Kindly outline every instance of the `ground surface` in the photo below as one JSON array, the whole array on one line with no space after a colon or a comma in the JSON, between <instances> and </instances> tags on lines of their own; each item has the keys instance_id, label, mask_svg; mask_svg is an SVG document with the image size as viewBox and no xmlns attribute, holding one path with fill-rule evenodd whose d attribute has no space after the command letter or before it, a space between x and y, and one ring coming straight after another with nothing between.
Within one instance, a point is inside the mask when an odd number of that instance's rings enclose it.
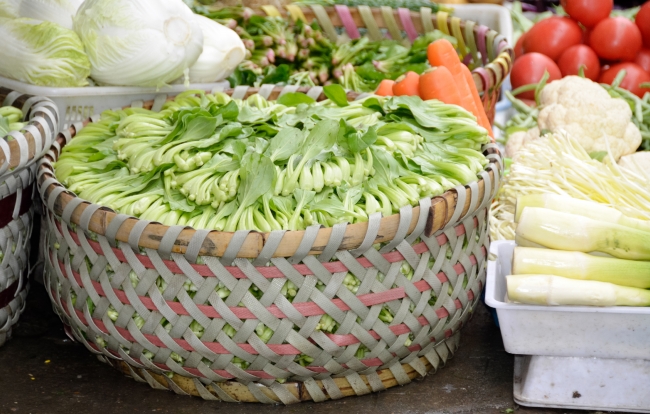
<instances>
[{"instance_id":1,"label":"ground surface","mask_svg":"<svg viewBox=\"0 0 650 414\"><path fill-rule=\"evenodd\" d=\"M100 362L82 346L67 339L59 319L51 310L49 300L41 284L34 283L29 296L27 309L14 330L14 337L0 349L0 413L62 414L85 413L152 413L199 414L223 411L229 414L250 414L355 413L361 414L382 413L423 414L462 413L510 413L533 414L588 413L584 411L553 410L518 407L512 401L513 356L504 351L499 331L481 304L475 316L463 330L459 349L453 359L435 374L403 387L398 387L376 394L314 404L307 403L291 406L265 406L258 404L234 404L204 401L197 398L179 396L169 392L150 389L148 385L136 382Z\"/></svg>"}]
</instances>

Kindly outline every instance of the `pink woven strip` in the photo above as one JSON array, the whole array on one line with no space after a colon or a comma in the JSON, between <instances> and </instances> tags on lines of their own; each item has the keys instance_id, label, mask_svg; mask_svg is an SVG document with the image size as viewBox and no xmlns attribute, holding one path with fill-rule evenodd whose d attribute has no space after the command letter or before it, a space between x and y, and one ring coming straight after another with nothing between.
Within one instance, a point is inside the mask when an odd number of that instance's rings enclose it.
<instances>
[{"instance_id":1,"label":"pink woven strip","mask_svg":"<svg viewBox=\"0 0 650 414\"><path fill-rule=\"evenodd\" d=\"M386 303L406 297L405 288L399 287L382 292L365 294L357 297L364 306L372 306ZM327 313L314 302L302 302L292 304L303 316L312 316L323 315ZM258 319L247 307L229 307L234 315L241 319ZM210 318L221 318L220 314L210 305L195 305L206 316ZM191 315L180 302L166 301L167 305L176 313L180 315ZM148 310L158 310L151 298L139 295L139 299ZM265 309L277 318L288 318L275 304ZM113 294L124 304L131 303L125 292L118 289L113 289ZM424 279L413 284L420 292L429 291L431 287ZM330 301L342 311L350 310L349 306L340 299L334 299ZM93 288L100 296L107 297L100 282L92 281ZM436 310L437 316L442 319L450 315L445 308L442 307ZM74 278L80 286L85 286L79 274L73 271ZM65 264L58 262L62 273L66 274ZM455 303L457 310L462 308L461 302L457 299ZM473 293L468 291L468 299L473 300ZM470 255L471 262L475 265L476 259ZM440 274L445 275L441 271L437 277L441 279Z\"/></svg>"},{"instance_id":2,"label":"pink woven strip","mask_svg":"<svg viewBox=\"0 0 650 414\"><path fill-rule=\"evenodd\" d=\"M279 355L298 355L302 352L290 344L265 344L268 348ZM351 334L346 335L326 334L337 346L348 346L360 343L360 340ZM202 342L202 344L216 354L231 354L231 352L218 342ZM167 345L158 337L152 334L143 334L146 339L154 345L164 349L168 349ZM185 350L192 352L196 349L185 340L180 338L172 338L175 343ZM136 340L126 328L115 326L115 328L127 341L136 342ZM247 343L238 343L237 346L245 352L255 355L260 354L255 348ZM407 326L403 324L398 326L388 327L397 335L403 334L411 332ZM93 322L102 333L107 334L111 334L102 320L93 318ZM88 324L82 311L74 310L77 316L87 327ZM421 345L412 345L408 349L412 351L417 351L421 349ZM424 326L429 324L423 316L417 319ZM379 335L374 331L368 331L375 339L381 339ZM430 338L431 342L435 342L435 338ZM445 333L447 337L450 333Z\"/></svg>"},{"instance_id":3,"label":"pink woven strip","mask_svg":"<svg viewBox=\"0 0 650 414\"><path fill-rule=\"evenodd\" d=\"M343 5L335 5L334 7L338 14L340 19L343 24L348 35L352 39L356 39L360 37L360 34L357 26L352 16L348 7Z\"/></svg>"},{"instance_id":4,"label":"pink woven strip","mask_svg":"<svg viewBox=\"0 0 650 414\"><path fill-rule=\"evenodd\" d=\"M487 70L481 67L477 68L472 72L478 74L481 79L482 83L482 88L479 89L479 92L486 91L488 90L489 86L491 83L490 75Z\"/></svg>"},{"instance_id":5,"label":"pink woven strip","mask_svg":"<svg viewBox=\"0 0 650 414\"><path fill-rule=\"evenodd\" d=\"M489 29L488 27L482 25L478 26L476 39L478 48L481 54L481 58L485 66L488 62L488 56L486 46L486 36Z\"/></svg>"},{"instance_id":6,"label":"pink woven strip","mask_svg":"<svg viewBox=\"0 0 650 414\"><path fill-rule=\"evenodd\" d=\"M286 276L275 267L256 267L256 270L266 278L282 278ZM347 271L347 267L339 262L329 262L323 264L326 269L332 273ZM216 277L207 265L190 264L197 273L205 277ZM404 260L403 255L397 251L393 251L382 255L390 264ZM164 263L171 272L177 274L182 274L183 272L177 264L171 260L163 260ZM145 255L135 254L143 266L148 269L155 269L155 267L149 258ZM235 278L242 279L247 277L238 267L228 266L226 268ZM313 275L313 272L305 265L298 264L293 266L301 275ZM99 243L89 239L87 241L90 245L95 253L100 255L104 255L103 249ZM421 242L413 247L416 254L420 254L426 251L427 247L425 243ZM120 249L113 248L112 251L120 262L128 262ZM365 268L369 268L373 266L368 259L362 257L357 259L358 263ZM443 233L435 239L441 247L449 241ZM456 235L461 236L466 232L463 224L455 227ZM81 246L78 235L73 231L69 231L76 245ZM478 227L478 220L474 217L474 225ZM57 222L57 226L61 232L60 222ZM455 270L462 272L462 267Z\"/></svg>"},{"instance_id":7,"label":"pink woven strip","mask_svg":"<svg viewBox=\"0 0 650 414\"><path fill-rule=\"evenodd\" d=\"M418 37L418 33L415 27L411 18L411 13L409 9L403 8L398 8L398 13L402 26L411 42L413 41Z\"/></svg>"}]
</instances>

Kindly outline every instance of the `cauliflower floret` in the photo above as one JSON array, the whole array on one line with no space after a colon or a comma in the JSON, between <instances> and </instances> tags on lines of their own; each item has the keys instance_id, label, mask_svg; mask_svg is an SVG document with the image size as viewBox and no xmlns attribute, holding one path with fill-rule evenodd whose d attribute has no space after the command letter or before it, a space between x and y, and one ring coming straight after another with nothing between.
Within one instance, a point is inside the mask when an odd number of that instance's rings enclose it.
<instances>
[{"instance_id":1,"label":"cauliflower floret","mask_svg":"<svg viewBox=\"0 0 650 414\"><path fill-rule=\"evenodd\" d=\"M641 143L642 139L640 131L631 121L632 113L628 104L623 100L610 97L606 90L593 81L576 76L569 76L560 80L556 80L544 87L541 93L540 102L542 108L538 117L538 125L540 129L553 131L564 130L576 139L588 153L600 151L607 151L607 142L615 161L622 156L635 152Z\"/></svg>"},{"instance_id":2,"label":"cauliflower floret","mask_svg":"<svg viewBox=\"0 0 650 414\"><path fill-rule=\"evenodd\" d=\"M535 127L527 131L520 131L510 134L507 142L505 148L506 156L512 158L525 145L529 142L536 139L540 137L540 132L539 128Z\"/></svg>"}]
</instances>

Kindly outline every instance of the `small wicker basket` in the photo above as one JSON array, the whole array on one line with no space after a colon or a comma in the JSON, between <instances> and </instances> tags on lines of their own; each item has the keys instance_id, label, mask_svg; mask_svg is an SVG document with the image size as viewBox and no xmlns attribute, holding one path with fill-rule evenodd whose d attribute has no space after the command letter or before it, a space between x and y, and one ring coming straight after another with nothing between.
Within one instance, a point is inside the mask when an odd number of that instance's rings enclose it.
<instances>
[{"instance_id":1,"label":"small wicker basket","mask_svg":"<svg viewBox=\"0 0 650 414\"><path fill-rule=\"evenodd\" d=\"M410 44L420 35L437 29L456 38L458 44L457 49L464 63L469 66L489 119L494 120L496 102L499 100L501 85L511 70L514 53L505 36L483 25L451 16L445 12L433 13L430 8L421 8L420 12L414 12L404 8L394 9L389 7L373 8L366 6L351 7L339 5L333 7L285 5L286 12L282 12L273 5L265 5L256 10L258 13L289 18L293 21L300 19L310 23L316 20L330 41L339 42L359 38L363 33L372 40L380 40L387 37L400 40L406 44Z\"/></svg>"},{"instance_id":2,"label":"small wicker basket","mask_svg":"<svg viewBox=\"0 0 650 414\"><path fill-rule=\"evenodd\" d=\"M28 125L20 131L13 131L0 140L0 251L3 255L0 259L0 345L10 338L12 327L18 320L24 308L28 289L29 257L34 209L32 204L35 187L34 183L36 176L37 161L51 145L58 126L58 117L56 106L47 98L25 96L0 87L0 106L13 106L23 110L24 118L29 121Z\"/></svg>"},{"instance_id":3,"label":"small wicker basket","mask_svg":"<svg viewBox=\"0 0 650 414\"><path fill-rule=\"evenodd\" d=\"M393 216L372 215L368 223L338 224L331 228L313 226L304 231L276 231L269 233L239 231L232 233L166 226L127 216L77 198L56 180L52 166L62 148L83 125L77 124L59 138L39 166L39 188L47 209L46 285L56 310L74 337L103 360L152 387L213 400L288 404L306 400L320 401L352 395L360 395L406 383L442 366L458 347L458 331L470 317L484 286L488 244L487 209L497 191L502 168L500 156L492 143L483 148L491 162L477 182L458 187L434 199L423 199L416 208L408 206ZM241 88L228 92L240 99L257 92L270 100L296 88ZM341 324L336 334L326 334L314 328L326 312ZM349 271L362 281L357 294L352 293L341 283ZM260 321L276 332L268 343L261 341L254 331ZM290 279L299 289L291 303L278 290ZM390 325L378 320L378 313L385 304L396 314ZM233 292L224 302L213 289L221 281ZM206 329L200 340L188 327L195 320ZM405 260L416 272L409 281L399 269ZM293 361L302 352L315 359L308 367ZM181 286L190 280L199 290L191 299ZM146 321L140 330L130 318L136 311ZM227 322L238 330L232 339L221 330ZM360 360L354 354L362 343L371 353ZM265 294L258 300L247 291L253 284ZM231 362L235 356L251 363L243 370ZM108 316L109 304L121 314L114 323ZM161 276L169 286L161 293L154 282ZM324 100L320 88L300 91ZM174 325L169 333L159 324L164 317ZM173 351L185 359L183 367L170 357ZM146 108L160 108L163 102L144 102ZM128 274L136 272L139 281L134 288ZM323 293L314 287L318 280L327 285ZM87 297L96 305L92 314L86 301ZM414 337L411 345L404 346L409 333ZM378 271L386 275L382 283L376 278ZM379 252L372 246L376 243L385 243ZM151 360L143 354L144 349L154 354ZM433 305L428 302L433 294L437 299ZM109 264L114 273L106 273Z\"/></svg>"}]
</instances>

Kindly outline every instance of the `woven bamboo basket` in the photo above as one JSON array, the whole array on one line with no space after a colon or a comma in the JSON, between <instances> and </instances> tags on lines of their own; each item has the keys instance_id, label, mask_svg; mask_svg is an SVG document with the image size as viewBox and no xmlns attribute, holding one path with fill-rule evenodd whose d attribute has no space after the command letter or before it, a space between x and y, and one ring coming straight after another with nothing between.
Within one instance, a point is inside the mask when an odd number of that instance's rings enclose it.
<instances>
[{"instance_id":1,"label":"woven bamboo basket","mask_svg":"<svg viewBox=\"0 0 650 414\"><path fill-rule=\"evenodd\" d=\"M282 11L273 5L265 5L256 10L260 14L289 18L295 21L300 19L309 23L316 20L330 41L340 42L366 35L372 40L380 40L387 37L400 40L408 45L419 36L437 29L456 38L458 43L457 49L465 64L469 66L489 119L493 121L495 113L495 107L500 95L500 86L511 70L514 52L504 36L486 26L451 16L445 12L434 13L428 8L421 8L420 12L414 12L404 8L394 9L389 7L373 8L366 6L351 7L339 5L333 7L311 6L300 6L288 4Z\"/></svg>"},{"instance_id":2,"label":"woven bamboo basket","mask_svg":"<svg viewBox=\"0 0 650 414\"><path fill-rule=\"evenodd\" d=\"M293 404L305 400L319 401L369 393L404 384L442 366L458 347L458 332L471 315L484 286L488 244L487 209L498 188L502 168L500 154L493 143L484 148L490 163L476 182L455 189L389 216L373 215L367 223L339 224L331 228L309 227L306 231L222 232L163 225L130 217L78 198L56 180L52 166L62 148L83 124L75 124L64 134L60 134L50 152L41 161L38 174L39 191L46 206L47 237L45 282L55 309L73 336L102 360L152 387L211 400ZM296 88L244 88L228 91L236 99L259 93L270 100ZM341 324L335 335L314 329L325 312ZM298 286L298 294L291 303L278 290L288 279ZM352 293L341 283L349 271L362 281L357 294ZM266 345L254 332L259 321L276 332ZM396 314L389 325L376 318L385 304ZM224 302L213 289L221 281L233 292ZM404 277L399 269L405 260L416 271L411 281ZM194 320L206 328L200 340L187 328ZM315 358L306 368L293 361L300 352ZM181 286L191 280L199 290L191 299ZM364 359L356 359L355 352L362 343L371 351ZM135 311L147 321L139 330L130 318ZM227 322L238 330L232 339L221 330ZM106 313L111 304L121 315L114 323ZM258 300L247 291L254 284L265 294ZM323 100L320 88L298 91ZM235 356L251 363L243 370L231 362ZM154 281L161 276L169 285L161 294ZM161 108L163 101L140 102L146 108ZM175 325L169 333L160 325L163 317ZM186 359L183 367L170 357L172 351ZM135 288L128 275L133 271L140 277ZM328 287L322 292L314 287L319 280ZM96 305L93 312L88 308L87 297ZM404 346L409 333L414 338L410 346ZM376 278L379 271L386 275L382 283ZM154 354L152 360L143 355L144 349ZM428 303L433 294L437 299L433 306ZM372 245L384 243L379 252Z\"/></svg>"},{"instance_id":3,"label":"woven bamboo basket","mask_svg":"<svg viewBox=\"0 0 650 414\"><path fill-rule=\"evenodd\" d=\"M20 131L13 131L0 140L0 251L3 255L0 259L0 346L11 337L12 326L17 322L25 306L25 300L28 292L29 258L34 210L33 197L35 193L34 183L36 176L37 161L51 145L58 126L58 117L56 106L47 98L23 96L4 88L0 88L0 106L13 106L23 110L25 120L29 120L28 125Z\"/></svg>"}]
</instances>

